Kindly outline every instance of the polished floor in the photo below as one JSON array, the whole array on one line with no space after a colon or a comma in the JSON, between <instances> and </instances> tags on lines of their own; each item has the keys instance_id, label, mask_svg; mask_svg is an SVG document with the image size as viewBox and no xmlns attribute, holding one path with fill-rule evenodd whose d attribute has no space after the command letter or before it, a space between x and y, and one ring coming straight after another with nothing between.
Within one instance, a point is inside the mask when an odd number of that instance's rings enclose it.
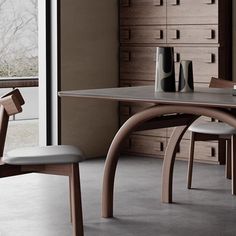
<instances>
[{"instance_id":1,"label":"polished floor","mask_svg":"<svg viewBox=\"0 0 236 236\"><path fill-rule=\"evenodd\" d=\"M124 157L120 160L117 172L114 213L115 219L100 219L100 203L102 176L104 160L92 160L81 163L81 176L83 201L85 236L196 236L221 236L236 235L236 197L231 196L230 187L230 181L224 178L224 166L201 164L196 164L193 180L193 190L186 190L186 177L187 167L185 162L177 162L175 168L174 195L175 204L162 204L160 200L161 178L161 170L162 160L147 158ZM0 179L0 236L71 236L72 229L70 224L68 192L68 181L65 177L30 174L22 176Z\"/></svg>"}]
</instances>

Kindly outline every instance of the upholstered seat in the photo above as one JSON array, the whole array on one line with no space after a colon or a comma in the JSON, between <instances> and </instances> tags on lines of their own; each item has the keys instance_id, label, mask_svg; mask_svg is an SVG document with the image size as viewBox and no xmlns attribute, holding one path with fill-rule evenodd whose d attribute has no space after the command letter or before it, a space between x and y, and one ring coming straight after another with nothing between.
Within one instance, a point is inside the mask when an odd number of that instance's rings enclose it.
<instances>
[{"instance_id":1,"label":"upholstered seat","mask_svg":"<svg viewBox=\"0 0 236 236\"><path fill-rule=\"evenodd\" d=\"M220 135L229 135L236 134L236 129L232 127L225 123L221 122L196 122L189 127L189 131L199 133L205 134Z\"/></svg>"},{"instance_id":2,"label":"upholstered seat","mask_svg":"<svg viewBox=\"0 0 236 236\"><path fill-rule=\"evenodd\" d=\"M31 147L19 148L8 152L2 159L3 162L7 164L20 165L30 165L51 164L61 164L76 163L81 162L84 158L84 157L81 151L77 148L73 146L67 145L63 145L59 146L51 146Z\"/></svg>"}]
</instances>

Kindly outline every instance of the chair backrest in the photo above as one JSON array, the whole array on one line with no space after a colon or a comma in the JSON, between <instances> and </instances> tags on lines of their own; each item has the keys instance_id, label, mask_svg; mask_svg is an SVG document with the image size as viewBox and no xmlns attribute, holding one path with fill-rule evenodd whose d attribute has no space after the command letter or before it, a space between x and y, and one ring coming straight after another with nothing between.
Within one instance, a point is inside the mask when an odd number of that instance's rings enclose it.
<instances>
[{"instance_id":1,"label":"chair backrest","mask_svg":"<svg viewBox=\"0 0 236 236\"><path fill-rule=\"evenodd\" d=\"M9 117L12 115L14 115L21 112L22 111L22 107L20 107L24 104L24 100L19 90L17 89L15 89L10 92L6 94L3 95L0 99L0 161L3 154L5 144L6 136L8 125Z\"/></svg>"},{"instance_id":2,"label":"chair backrest","mask_svg":"<svg viewBox=\"0 0 236 236\"><path fill-rule=\"evenodd\" d=\"M236 82L222 79L212 77L209 85L210 88L233 88L234 85L236 85Z\"/></svg>"}]
</instances>

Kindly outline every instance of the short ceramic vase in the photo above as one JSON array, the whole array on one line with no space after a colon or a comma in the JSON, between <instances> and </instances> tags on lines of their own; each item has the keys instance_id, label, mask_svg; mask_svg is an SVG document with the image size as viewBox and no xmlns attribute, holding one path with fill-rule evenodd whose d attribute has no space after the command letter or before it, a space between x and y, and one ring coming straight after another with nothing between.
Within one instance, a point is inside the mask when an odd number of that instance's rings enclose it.
<instances>
[{"instance_id":1,"label":"short ceramic vase","mask_svg":"<svg viewBox=\"0 0 236 236\"><path fill-rule=\"evenodd\" d=\"M172 47L157 47L156 56L156 67L155 86L155 91L160 92L176 92L175 78L175 74L174 55L174 48Z\"/></svg>"},{"instance_id":2,"label":"short ceramic vase","mask_svg":"<svg viewBox=\"0 0 236 236\"><path fill-rule=\"evenodd\" d=\"M178 91L181 92L192 92L194 91L193 74L193 66L192 61L189 60L185 60L180 62L179 82Z\"/></svg>"}]
</instances>

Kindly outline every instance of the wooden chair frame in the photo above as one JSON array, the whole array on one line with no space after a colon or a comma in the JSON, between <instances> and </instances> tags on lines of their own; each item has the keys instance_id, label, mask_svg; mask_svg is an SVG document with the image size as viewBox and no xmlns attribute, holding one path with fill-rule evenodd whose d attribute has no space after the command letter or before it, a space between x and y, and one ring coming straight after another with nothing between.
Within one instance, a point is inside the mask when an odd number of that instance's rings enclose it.
<instances>
[{"instance_id":1,"label":"wooden chair frame","mask_svg":"<svg viewBox=\"0 0 236 236\"><path fill-rule=\"evenodd\" d=\"M225 174L226 178L231 179L232 175L232 173L236 174L236 169L230 164L234 162L234 156L236 155L236 151L234 145L233 145L235 138L236 140L236 135L216 135L199 133L195 132L191 132L190 143L189 160L188 165L187 184L187 188L191 190L192 184L192 176L193 168L194 152L195 142L198 141L209 141L218 140L219 144L219 156L222 160L222 156L226 158L226 167ZM224 80L212 77L209 86L211 88L233 88L234 85L236 85L236 82ZM236 185L235 181L233 181L232 188L232 194L236 196ZM223 163L225 161L219 160Z\"/></svg>"},{"instance_id":2,"label":"wooden chair frame","mask_svg":"<svg viewBox=\"0 0 236 236\"><path fill-rule=\"evenodd\" d=\"M83 225L82 208L81 199L80 180L79 167L78 163L64 164L54 164L32 165L9 165L4 163L0 157L0 177L5 177L18 175L22 174L35 172L40 173L68 176L69 178L70 199L71 217L73 229L73 236L83 236ZM19 89L16 89L5 95L0 98L0 154L2 158L3 154L8 125L9 117L18 113L22 112L22 105L24 104L24 100L20 93Z\"/></svg>"}]
</instances>

